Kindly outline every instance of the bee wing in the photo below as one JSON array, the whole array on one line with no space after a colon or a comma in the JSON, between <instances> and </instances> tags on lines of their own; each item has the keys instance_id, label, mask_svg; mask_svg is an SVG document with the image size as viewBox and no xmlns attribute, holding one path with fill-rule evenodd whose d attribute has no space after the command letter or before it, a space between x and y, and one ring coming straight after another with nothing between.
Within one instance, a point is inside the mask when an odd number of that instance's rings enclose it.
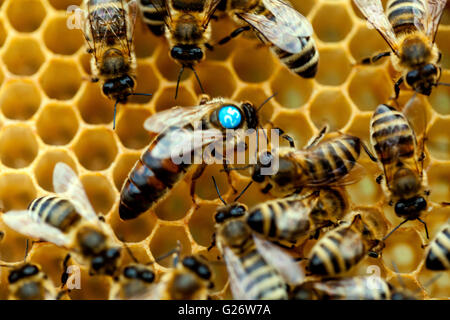
<instances>
[{"instance_id":1,"label":"bee wing","mask_svg":"<svg viewBox=\"0 0 450 320\"><path fill-rule=\"evenodd\" d=\"M427 6L426 4L427 10L426 19L425 23L426 29L425 31L430 40L435 41L435 38L438 28L447 0L427 0Z\"/></svg>"},{"instance_id":2,"label":"bee wing","mask_svg":"<svg viewBox=\"0 0 450 320\"><path fill-rule=\"evenodd\" d=\"M263 15L258 15L250 13L242 13L236 14L241 18L252 26L259 32L270 42L281 49L293 54L300 52L304 48L301 39L303 37L309 37L314 33L311 25L307 19L293 8L282 1L276 0L266 0L265 2L270 2L269 9L274 15L275 19L270 19Z\"/></svg>"},{"instance_id":3,"label":"bee wing","mask_svg":"<svg viewBox=\"0 0 450 320\"><path fill-rule=\"evenodd\" d=\"M136 22L137 17L138 7L136 0L130 0L128 3L128 13L129 21L130 25L128 26L130 31L130 36L128 39L128 47L130 53L132 49L131 45L133 40Z\"/></svg>"},{"instance_id":4,"label":"bee wing","mask_svg":"<svg viewBox=\"0 0 450 320\"><path fill-rule=\"evenodd\" d=\"M12 229L20 233L33 238L42 239L53 243L59 246L66 246L69 244L70 240L65 234L58 229L47 224L40 222L34 220L31 216L29 210L14 210L6 213L2 215L2 219L5 224Z\"/></svg>"},{"instance_id":5,"label":"bee wing","mask_svg":"<svg viewBox=\"0 0 450 320\"><path fill-rule=\"evenodd\" d=\"M78 213L82 216L88 220L93 221L98 221L97 215L92 207L81 182L76 174L69 166L62 162L58 162L55 166L53 174L53 184L55 192L62 196L67 197L72 203L75 207Z\"/></svg>"},{"instance_id":6,"label":"bee wing","mask_svg":"<svg viewBox=\"0 0 450 320\"><path fill-rule=\"evenodd\" d=\"M388 44L391 48L394 53L397 54L398 45L398 41L393 30L392 26L389 21L385 14L380 0L353 0L355 4L360 10L366 18L369 23L378 31Z\"/></svg>"},{"instance_id":7,"label":"bee wing","mask_svg":"<svg viewBox=\"0 0 450 320\"><path fill-rule=\"evenodd\" d=\"M253 300L257 297L252 296L249 291L245 291L244 282L246 272L239 257L230 249L226 246L224 249L224 258L226 265L228 273L230 286L233 297L236 300Z\"/></svg>"},{"instance_id":8,"label":"bee wing","mask_svg":"<svg viewBox=\"0 0 450 320\"><path fill-rule=\"evenodd\" d=\"M159 133L170 127L183 127L190 123L194 123L198 121L207 113L212 109L218 106L218 100L213 100L205 104L195 106L185 107L176 107L166 110L157 113L148 118L144 123L144 128L148 131L156 133Z\"/></svg>"},{"instance_id":9,"label":"bee wing","mask_svg":"<svg viewBox=\"0 0 450 320\"><path fill-rule=\"evenodd\" d=\"M206 27L209 23L210 20L221 0L206 0L206 2L204 6L204 15L202 23L203 27Z\"/></svg>"},{"instance_id":10,"label":"bee wing","mask_svg":"<svg viewBox=\"0 0 450 320\"><path fill-rule=\"evenodd\" d=\"M268 241L263 239L256 235L253 235L254 241L259 253L263 256L264 260L276 269L281 275L287 284L294 285L302 283L305 277L305 274L303 270L290 255L286 253L279 247Z\"/></svg>"}]
</instances>

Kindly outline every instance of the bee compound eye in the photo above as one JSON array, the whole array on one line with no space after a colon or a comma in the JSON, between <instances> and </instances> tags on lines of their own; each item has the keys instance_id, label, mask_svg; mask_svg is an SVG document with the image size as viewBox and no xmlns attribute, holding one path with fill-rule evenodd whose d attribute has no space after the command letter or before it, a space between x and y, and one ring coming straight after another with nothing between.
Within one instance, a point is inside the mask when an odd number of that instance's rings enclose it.
<instances>
[{"instance_id":1,"label":"bee compound eye","mask_svg":"<svg viewBox=\"0 0 450 320\"><path fill-rule=\"evenodd\" d=\"M99 256L92 259L92 268L97 271L103 267L104 263L104 258L100 256Z\"/></svg>"},{"instance_id":2,"label":"bee compound eye","mask_svg":"<svg viewBox=\"0 0 450 320\"><path fill-rule=\"evenodd\" d=\"M433 74L437 73L437 71L436 67L432 64L426 64L422 69L422 75L427 77Z\"/></svg>"},{"instance_id":3,"label":"bee compound eye","mask_svg":"<svg viewBox=\"0 0 450 320\"><path fill-rule=\"evenodd\" d=\"M242 121L242 115L238 108L236 106L230 105L226 105L228 106L223 106L220 110L218 114L218 118L221 125L226 129L233 129L238 128Z\"/></svg>"},{"instance_id":4,"label":"bee compound eye","mask_svg":"<svg viewBox=\"0 0 450 320\"><path fill-rule=\"evenodd\" d=\"M192 269L196 266L197 262L193 257L186 257L185 259L184 257L182 264L183 262L183 265L187 268Z\"/></svg>"},{"instance_id":5,"label":"bee compound eye","mask_svg":"<svg viewBox=\"0 0 450 320\"><path fill-rule=\"evenodd\" d=\"M106 96L110 95L114 90L115 86L115 83L112 81L106 81L103 85L103 89L102 87L103 92Z\"/></svg>"},{"instance_id":6,"label":"bee compound eye","mask_svg":"<svg viewBox=\"0 0 450 320\"><path fill-rule=\"evenodd\" d=\"M426 200L422 197L418 197L415 202L416 208L420 211L425 210L427 206L427 204Z\"/></svg>"},{"instance_id":7,"label":"bee compound eye","mask_svg":"<svg viewBox=\"0 0 450 320\"><path fill-rule=\"evenodd\" d=\"M9 274L8 278L8 282L11 284L17 282L21 277L21 272L20 272L16 270L14 271L13 271Z\"/></svg>"},{"instance_id":8,"label":"bee compound eye","mask_svg":"<svg viewBox=\"0 0 450 320\"><path fill-rule=\"evenodd\" d=\"M133 79L129 76L125 76L119 80L120 82L121 87L126 88L133 88L135 83Z\"/></svg>"},{"instance_id":9,"label":"bee compound eye","mask_svg":"<svg viewBox=\"0 0 450 320\"><path fill-rule=\"evenodd\" d=\"M146 270L142 272L141 271L140 278L145 282L150 283L154 281L155 276L153 272L151 271Z\"/></svg>"},{"instance_id":10,"label":"bee compound eye","mask_svg":"<svg viewBox=\"0 0 450 320\"><path fill-rule=\"evenodd\" d=\"M204 265L199 265L198 270L197 268L197 273L202 279L206 279L206 280L210 279L211 275L209 268Z\"/></svg>"},{"instance_id":11,"label":"bee compound eye","mask_svg":"<svg viewBox=\"0 0 450 320\"><path fill-rule=\"evenodd\" d=\"M133 279L137 278L138 274L136 268L132 267L126 267L124 270L123 274L126 278Z\"/></svg>"},{"instance_id":12,"label":"bee compound eye","mask_svg":"<svg viewBox=\"0 0 450 320\"><path fill-rule=\"evenodd\" d=\"M28 276L30 276L38 273L39 271L37 267L33 265L26 265L22 270L23 275Z\"/></svg>"},{"instance_id":13,"label":"bee compound eye","mask_svg":"<svg viewBox=\"0 0 450 320\"><path fill-rule=\"evenodd\" d=\"M218 223L220 223L224 221L226 217L226 215L222 212L218 212L215 216L215 221Z\"/></svg>"},{"instance_id":14,"label":"bee compound eye","mask_svg":"<svg viewBox=\"0 0 450 320\"><path fill-rule=\"evenodd\" d=\"M120 249L116 248L112 248L108 250L107 250L105 254L106 258L110 260L118 258L120 254Z\"/></svg>"},{"instance_id":15,"label":"bee compound eye","mask_svg":"<svg viewBox=\"0 0 450 320\"><path fill-rule=\"evenodd\" d=\"M406 81L409 85L413 85L419 78L419 71L417 70L413 70L409 72L408 72L406 76Z\"/></svg>"},{"instance_id":16,"label":"bee compound eye","mask_svg":"<svg viewBox=\"0 0 450 320\"><path fill-rule=\"evenodd\" d=\"M398 215L403 215L407 214L407 207L404 202L400 201L398 201L395 205L395 213Z\"/></svg>"}]
</instances>

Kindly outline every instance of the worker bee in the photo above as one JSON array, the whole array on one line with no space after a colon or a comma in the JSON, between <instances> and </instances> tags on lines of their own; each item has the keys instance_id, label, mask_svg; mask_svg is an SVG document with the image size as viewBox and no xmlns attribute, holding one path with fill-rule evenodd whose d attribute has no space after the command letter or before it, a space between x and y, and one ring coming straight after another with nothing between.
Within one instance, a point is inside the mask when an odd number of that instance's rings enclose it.
<instances>
[{"instance_id":1,"label":"worker bee","mask_svg":"<svg viewBox=\"0 0 450 320\"><path fill-rule=\"evenodd\" d=\"M390 198L390 204L395 206L395 211L396 215L406 219L401 223L388 234L386 238L390 236L394 231L407 221L416 219L424 225L427 237L428 239L428 231L426 223L419 216L428 209L428 204L425 198L429 195L429 190L427 190L427 178L426 173L423 169L425 133L424 133L421 147L419 147L414 130L405 116L405 115L389 105L381 104L376 109L371 119L371 142L379 161L383 174L376 179L380 184L384 175L384 182L382 186L385 192Z\"/></svg>"},{"instance_id":2,"label":"worker bee","mask_svg":"<svg viewBox=\"0 0 450 320\"><path fill-rule=\"evenodd\" d=\"M163 199L165 195L175 184L179 182L193 164L191 154L203 150L208 145L209 150L216 143L222 143L230 130L234 129L232 133L236 142L235 146L239 144L241 135L250 129L257 129L259 122L256 108L249 102L235 102L229 99L219 98L210 100L208 96L203 96L199 105L192 107L175 107L169 110L160 112L147 119L144 125L147 130L158 134L131 171L122 188L119 209L120 218L126 220L135 218L154 206L158 202ZM194 200L195 181L202 173L206 166L206 162L202 162L192 176L191 195ZM189 155L189 159L178 159L174 162L173 156L178 154ZM230 146L223 146L226 150ZM227 153L223 150L222 155Z\"/></svg>"},{"instance_id":3,"label":"worker bee","mask_svg":"<svg viewBox=\"0 0 450 320\"><path fill-rule=\"evenodd\" d=\"M389 51L380 53L372 57L363 60L362 64L369 64L387 56L391 56L392 65L397 72L401 73L401 77L395 84L395 98L399 97L400 86L403 82L406 87L426 96L430 95L433 87L438 85L441 74L441 68L439 64L442 56L435 43L435 39L441 17L447 0L410 0L406 1L388 0L386 14L384 13L381 1L377 0L354 0L354 2L369 22L381 35L390 47L393 54Z\"/></svg>"},{"instance_id":4,"label":"worker bee","mask_svg":"<svg viewBox=\"0 0 450 320\"><path fill-rule=\"evenodd\" d=\"M450 225L448 221L447 222L442 229L431 242L428 249L426 257L426 268L430 270L450 270Z\"/></svg>"},{"instance_id":5,"label":"worker bee","mask_svg":"<svg viewBox=\"0 0 450 320\"><path fill-rule=\"evenodd\" d=\"M205 54L206 48L210 48L209 42L211 35L211 31L209 23L217 7L221 0L151 0L154 9L159 11L159 16L165 16L165 35L169 43L170 49L170 57L178 63L181 67L178 77L175 96L177 98L179 83L183 72L185 68L191 69L194 73L201 89L204 92L203 88L194 67L205 58ZM165 10L160 9L165 7Z\"/></svg>"},{"instance_id":6,"label":"worker bee","mask_svg":"<svg viewBox=\"0 0 450 320\"><path fill-rule=\"evenodd\" d=\"M308 236L318 238L320 230L326 227L337 225L338 221L341 220L346 213L348 208L348 202L343 190L336 188L325 188L308 193L296 194L285 198L267 201L256 206L250 209L246 218L247 224L256 232L273 241L282 242L286 242L291 245L296 246Z\"/></svg>"},{"instance_id":7,"label":"worker bee","mask_svg":"<svg viewBox=\"0 0 450 320\"><path fill-rule=\"evenodd\" d=\"M53 183L54 189L58 196L46 196L38 198L32 201L27 210L10 211L2 216L6 225L20 233L33 238L42 239L68 249L74 255L77 262L84 265L88 265L90 274L99 274L114 275L121 255L121 247L114 238L112 229L97 217L88 199L81 182L69 166L59 161L55 167L53 174ZM66 268L68 257L64 263Z\"/></svg>"},{"instance_id":8,"label":"worker bee","mask_svg":"<svg viewBox=\"0 0 450 320\"><path fill-rule=\"evenodd\" d=\"M313 78L317 72L319 58L319 54L313 37L313 29L309 21L297 11L292 6L287 0L262 0L244 1L246 0L232 1L228 0L226 4L226 11L232 15L239 24L245 25L235 30L228 36L220 40L217 44L223 44L245 31L253 29L262 42L270 45L271 50L286 67L292 72L304 78Z\"/></svg>"},{"instance_id":9,"label":"worker bee","mask_svg":"<svg viewBox=\"0 0 450 320\"><path fill-rule=\"evenodd\" d=\"M349 270L357 264L367 254L372 257L377 257L385 245L381 239L386 232L386 225L379 212L375 210L364 209L356 211L351 223L343 221L340 226L326 233L312 248L308 256L309 271L314 274L321 275L334 276L340 274Z\"/></svg>"},{"instance_id":10,"label":"worker bee","mask_svg":"<svg viewBox=\"0 0 450 320\"><path fill-rule=\"evenodd\" d=\"M154 35L159 36L163 35L165 31L164 25L167 14L166 13L165 0L156 1L148 0L139 0L139 6L141 14L142 19L149 29Z\"/></svg>"},{"instance_id":11,"label":"worker bee","mask_svg":"<svg viewBox=\"0 0 450 320\"><path fill-rule=\"evenodd\" d=\"M300 191L304 187L340 186L355 183L362 173L363 167L357 163L360 155L361 145L372 161L376 161L376 159L361 140L357 137L346 134L339 133L331 135L329 139L322 141L328 127L324 127L318 135L312 139L305 149L301 150L296 149L292 138L284 135L290 142L290 147L281 147L275 150L261 152L256 165L251 166L252 180L262 185L262 193L270 192L275 196L285 196Z\"/></svg>"},{"instance_id":12,"label":"worker bee","mask_svg":"<svg viewBox=\"0 0 450 320\"><path fill-rule=\"evenodd\" d=\"M28 239L25 254L23 262L7 263L1 264L0 267L10 268L11 270L8 275L9 293L8 300L58 300L62 298L66 292L65 290L58 292L52 282L48 277L41 269L39 265L26 262L29 250Z\"/></svg>"},{"instance_id":13,"label":"worker bee","mask_svg":"<svg viewBox=\"0 0 450 320\"><path fill-rule=\"evenodd\" d=\"M304 272L296 263L292 257L285 253L278 247L254 234L244 219L248 208L243 204L236 202L247 188L243 190L233 203L227 204L221 196L214 179L213 180L218 194L224 205L218 208L215 215L216 227L213 240L210 249L217 243L218 248L224 258L228 272L231 289L234 299L244 300L267 299L288 299L288 285L295 285L301 283L304 278Z\"/></svg>"},{"instance_id":14,"label":"worker bee","mask_svg":"<svg viewBox=\"0 0 450 320\"><path fill-rule=\"evenodd\" d=\"M403 288L397 288L393 286L380 277L371 275L373 276L360 276L332 279L307 281L293 289L291 298L295 300L415 300L414 295Z\"/></svg>"},{"instance_id":15,"label":"worker bee","mask_svg":"<svg viewBox=\"0 0 450 320\"><path fill-rule=\"evenodd\" d=\"M134 262L125 266L122 270L120 274L116 279L110 291L110 296L109 300L123 300L136 299L143 295L147 294L150 291L155 280L155 274L152 267L150 266L153 262L145 264L139 262L130 249L125 245L126 249L133 261Z\"/></svg>"},{"instance_id":16,"label":"worker bee","mask_svg":"<svg viewBox=\"0 0 450 320\"><path fill-rule=\"evenodd\" d=\"M88 45L87 52L92 54L91 64L91 68L93 76L91 80L95 82L101 81L102 85L102 91L105 96L116 101L114 108L113 128L115 128L116 109L118 103L126 103L129 95L150 95L152 94L135 93L136 83L136 59L134 50L133 39L137 8L136 1L132 0L128 2L124 0L85 0L86 9L81 17L82 21L81 27Z\"/></svg>"}]
</instances>

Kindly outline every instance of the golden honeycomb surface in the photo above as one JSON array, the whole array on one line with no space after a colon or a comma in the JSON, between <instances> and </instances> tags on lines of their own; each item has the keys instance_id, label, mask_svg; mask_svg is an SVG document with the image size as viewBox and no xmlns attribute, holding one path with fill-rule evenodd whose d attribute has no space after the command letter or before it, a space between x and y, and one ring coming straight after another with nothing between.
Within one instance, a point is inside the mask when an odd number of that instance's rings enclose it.
<instances>
[{"instance_id":1,"label":"golden honeycomb surface","mask_svg":"<svg viewBox=\"0 0 450 320\"><path fill-rule=\"evenodd\" d=\"M0 199L4 212L14 209L25 209L32 199L53 192L51 179L54 164L61 160L76 170L96 211L104 216L117 237L126 241L141 262L150 261L172 249L178 240L182 243L182 255L200 252L214 260L218 254L217 248L206 253L214 228L214 212L219 202L211 183L211 175L215 176L226 199L232 200L232 192L218 164L208 167L198 184L196 194L201 199L199 208L194 210L189 194L190 174L171 191L170 195L153 210L132 221L121 222L117 213L120 188L129 171L152 138L143 128L143 121L153 113L178 105L195 105L200 89L190 71L183 75L178 99L174 102L174 94L179 67L169 58L166 39L153 36L138 18L135 37L138 72L137 92L153 93L153 97L134 97L127 105L119 105L116 131L112 130L113 103L102 96L99 84L88 82L90 57L85 51L84 38L79 30L69 30L66 26L66 10L69 5L80 5L81 0L0 0ZM263 108L262 117L281 127L295 139L297 146L301 147L327 123L331 129L355 134L369 144L369 120L377 105L386 102L393 93L393 70L388 59L373 66L351 66L356 61L388 47L375 30L368 29L365 21L350 0L292 0L293 5L312 22L320 55L319 69L315 80L306 80L292 74L265 48L252 38L241 37L207 54L207 59L196 68L206 92L212 96L225 96L258 104L274 93L279 93ZM424 268L424 250L422 246L426 241L422 225L415 220L406 224L388 239L381 259L367 257L346 275L366 275L372 264L380 267L382 277L399 286L400 281L392 262L396 264L406 287L416 292L419 299L448 299L450 295L450 272L445 272L429 286L424 285L436 274ZM431 192L430 199L436 203L450 200L450 87L435 88L430 98L419 97L427 112L429 125L426 166ZM386 203L382 190L374 179L379 172L379 168L364 155L361 162L367 170L363 179L347 188L351 204L380 209L390 230L401 221ZM66 251L48 243L34 245L28 257L30 261L38 263L58 287ZM98 276L90 277L82 266L81 289L70 292L71 299L107 299L111 284L110 278ZM6 227L0 220L0 229L6 233L0 245L0 260L5 262L22 261L27 238ZM447 4L437 36L437 43L442 52L443 75L441 81L450 82L450 8ZM429 226L431 240L450 215L450 209L436 207L423 217ZM216 288L215 298L230 298L225 265L213 264ZM213 38L218 40L236 27L228 17L212 22ZM250 206L270 198L262 193L254 183L241 200ZM250 177L235 171L231 174L236 188L240 191L248 182ZM7 272L0 272L0 300L8 295ZM159 275L172 265L168 258L154 265ZM305 255L313 244L311 240L301 249ZM403 91L400 101L406 101L411 94Z\"/></svg>"}]
</instances>

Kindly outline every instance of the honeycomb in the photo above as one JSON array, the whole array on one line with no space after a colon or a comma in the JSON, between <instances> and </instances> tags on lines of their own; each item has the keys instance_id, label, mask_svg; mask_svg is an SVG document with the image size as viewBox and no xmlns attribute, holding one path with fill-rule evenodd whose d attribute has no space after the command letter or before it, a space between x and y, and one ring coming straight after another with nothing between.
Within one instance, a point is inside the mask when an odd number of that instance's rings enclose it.
<instances>
[{"instance_id":1,"label":"honeycomb","mask_svg":"<svg viewBox=\"0 0 450 320\"><path fill-rule=\"evenodd\" d=\"M0 201L4 212L14 209L24 209L33 198L52 192L52 173L55 163L62 161L76 169L95 209L113 229L117 237L126 242L140 261L149 261L169 251L180 241L183 255L199 252L212 259L217 259L217 249L206 252L214 229L213 215L219 202L211 183L211 175L215 176L226 200L232 200L232 192L219 165L209 166L197 185L196 194L200 200L198 209L193 208L189 194L190 174L172 190L169 196L153 210L132 221L121 222L118 213L119 191L127 174L152 137L142 128L144 119L156 112L178 105L195 105L200 88L189 71L183 74L178 100L174 102L174 93L179 67L168 57L168 46L165 40L152 35L138 18L135 38L138 72L137 92L153 93L152 97L133 97L128 105L119 105L116 131L112 130L113 103L102 96L99 85L88 82L90 56L85 53L84 40L80 31L66 29L66 10L69 5L80 5L81 0L0 0ZM273 93L279 93L262 109L262 117L282 128L294 138L297 146L302 147L326 123L333 129L360 136L368 145L370 117L377 105L386 102L393 93L393 70L388 59L371 66L351 66L356 61L388 47L376 31L368 29L361 15L350 0L293 0L293 5L312 22L320 55L319 70L315 80L306 80L292 74L280 64L267 48L261 48L253 38L241 37L207 54L207 59L196 68L206 90L210 95L246 99L258 104ZM382 276L398 286L401 281L409 289L416 291L420 299L450 298L450 272L444 272L440 278L429 286L425 285L435 274L425 269L422 245L426 243L422 225L415 220L406 224L389 238L381 259L366 258L347 275L366 275L369 266L378 266ZM429 98L420 98L428 114L429 135L426 165L431 191L431 200L437 203L450 198L450 88L442 86L435 89ZM359 183L347 187L351 203L355 205L381 208L390 230L401 221L386 203L381 189L374 178L380 170L364 155L361 161L368 171ZM32 247L28 259L40 264L53 282L58 286L65 251L49 243L40 243ZM70 291L70 299L107 299L111 285L110 278L98 276L90 277L82 266L81 290ZM0 244L0 261L22 261L26 239L0 222L5 237ZM450 82L450 8L447 4L437 38L437 43L442 52L443 81ZM450 215L450 209L436 207L424 216L432 238ZM215 298L230 298L225 265L217 263L212 265L215 276ZM228 17L212 22L213 38L220 39L236 27ZM268 199L254 183L241 199L250 206ZM241 190L249 180L248 175L234 171L231 176L237 189ZM8 293L7 272L0 272L0 298L5 299ZM171 259L165 259L154 265L158 274L171 268ZM400 101L406 101L411 94L403 91ZM303 249L305 255L315 242L311 241Z\"/></svg>"}]
</instances>

